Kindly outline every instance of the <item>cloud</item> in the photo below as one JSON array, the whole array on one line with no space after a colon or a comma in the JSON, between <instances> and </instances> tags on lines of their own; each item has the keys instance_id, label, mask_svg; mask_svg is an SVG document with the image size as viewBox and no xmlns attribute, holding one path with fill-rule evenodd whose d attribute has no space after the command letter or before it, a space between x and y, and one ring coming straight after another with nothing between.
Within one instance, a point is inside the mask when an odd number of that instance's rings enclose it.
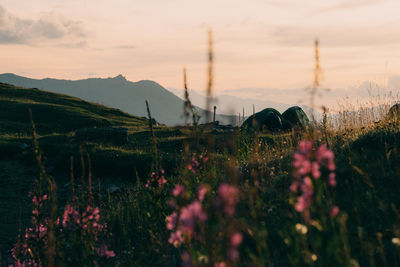
<instances>
[{"instance_id":1,"label":"cloud","mask_svg":"<svg viewBox=\"0 0 400 267\"><path fill-rule=\"evenodd\" d=\"M342 1L339 3L330 8L331 9L342 9L357 8L366 6L381 3L386 1L384 0L345 0L347 1Z\"/></svg>"},{"instance_id":2,"label":"cloud","mask_svg":"<svg viewBox=\"0 0 400 267\"><path fill-rule=\"evenodd\" d=\"M69 48L82 48L87 46L87 42L85 41L77 41L79 42L65 43L57 45L60 47Z\"/></svg>"},{"instance_id":3,"label":"cloud","mask_svg":"<svg viewBox=\"0 0 400 267\"><path fill-rule=\"evenodd\" d=\"M326 7L320 8L315 11L315 14L324 13L326 13L347 10L366 7L387 2L387 0L347 0L343 1L338 1L340 2L334 5L330 5Z\"/></svg>"},{"instance_id":4,"label":"cloud","mask_svg":"<svg viewBox=\"0 0 400 267\"><path fill-rule=\"evenodd\" d=\"M279 25L272 28L271 34L275 42L281 45L296 46L310 46L315 38L319 38L325 47L350 47L361 46L365 47L377 45L385 45L400 44L400 21L392 21L394 22L372 26L350 26L346 28L337 25L313 26L299 26Z\"/></svg>"},{"instance_id":5,"label":"cloud","mask_svg":"<svg viewBox=\"0 0 400 267\"><path fill-rule=\"evenodd\" d=\"M116 46L113 48L118 49L135 49L138 47L134 45L118 45L120 46Z\"/></svg>"},{"instance_id":6,"label":"cloud","mask_svg":"<svg viewBox=\"0 0 400 267\"><path fill-rule=\"evenodd\" d=\"M76 45L78 43L82 44L82 40L77 42L76 39L82 39L86 38L88 34L80 22L73 21L53 14L47 14L47 16L36 20L30 19L20 18L7 11L4 7L0 5L0 43L5 44L24 44L31 45L36 44L39 42L57 40L75 40Z\"/></svg>"}]
</instances>

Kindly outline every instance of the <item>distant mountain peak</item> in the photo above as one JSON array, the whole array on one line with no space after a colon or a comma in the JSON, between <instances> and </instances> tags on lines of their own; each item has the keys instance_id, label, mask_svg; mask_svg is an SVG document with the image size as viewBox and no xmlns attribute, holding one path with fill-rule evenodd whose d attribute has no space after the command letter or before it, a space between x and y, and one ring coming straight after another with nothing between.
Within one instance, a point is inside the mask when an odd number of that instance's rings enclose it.
<instances>
[{"instance_id":1,"label":"distant mountain peak","mask_svg":"<svg viewBox=\"0 0 400 267\"><path fill-rule=\"evenodd\" d=\"M114 79L112 80L123 81L127 81L126 77L121 74L118 75L111 79Z\"/></svg>"}]
</instances>

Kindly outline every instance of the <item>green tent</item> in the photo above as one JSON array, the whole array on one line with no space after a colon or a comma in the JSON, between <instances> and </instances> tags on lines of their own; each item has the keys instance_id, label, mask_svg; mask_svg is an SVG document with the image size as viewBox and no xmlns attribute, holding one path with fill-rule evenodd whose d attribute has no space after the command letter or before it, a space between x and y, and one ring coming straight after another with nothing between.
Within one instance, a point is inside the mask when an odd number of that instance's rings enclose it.
<instances>
[{"instance_id":1,"label":"green tent","mask_svg":"<svg viewBox=\"0 0 400 267\"><path fill-rule=\"evenodd\" d=\"M243 124L242 127L247 127L248 132L249 131L266 131L275 132L284 130L283 121L283 119L280 113L276 110L272 108L267 108L250 116Z\"/></svg>"},{"instance_id":2,"label":"green tent","mask_svg":"<svg viewBox=\"0 0 400 267\"><path fill-rule=\"evenodd\" d=\"M301 108L297 106L293 106L286 110L282 115L285 121L288 125L289 129L296 127L303 129L304 129L310 126L309 120L305 112Z\"/></svg>"},{"instance_id":3,"label":"green tent","mask_svg":"<svg viewBox=\"0 0 400 267\"><path fill-rule=\"evenodd\" d=\"M247 131L252 132L250 131L271 132L288 131L295 128L300 129L304 129L309 127L310 123L308 118L304 111L298 106L293 106L286 110L282 115L276 110L272 108L267 108L251 116L242 124L242 128L247 128Z\"/></svg>"},{"instance_id":4,"label":"green tent","mask_svg":"<svg viewBox=\"0 0 400 267\"><path fill-rule=\"evenodd\" d=\"M399 120L400 116L400 104L394 104L389 110L388 114L386 115L386 119L391 120Z\"/></svg>"}]
</instances>

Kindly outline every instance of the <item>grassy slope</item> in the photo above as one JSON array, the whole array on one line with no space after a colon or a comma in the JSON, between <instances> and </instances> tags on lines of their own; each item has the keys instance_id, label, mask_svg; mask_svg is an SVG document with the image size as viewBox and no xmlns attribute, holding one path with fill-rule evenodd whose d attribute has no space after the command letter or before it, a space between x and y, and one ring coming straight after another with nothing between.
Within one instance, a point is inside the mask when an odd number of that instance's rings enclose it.
<instances>
[{"instance_id":1,"label":"grassy slope","mask_svg":"<svg viewBox=\"0 0 400 267\"><path fill-rule=\"evenodd\" d=\"M130 129L130 143L120 148L112 144L94 143L85 144L83 149L91 154L94 177L104 176L113 179L119 176L134 177L135 168L142 179L150 169L151 155L151 146L145 119L133 117L116 110L92 104L73 98L57 94L47 93L33 89L26 89L0 84L0 129L2 157L12 155L23 155L19 147L23 142L30 144L30 125L27 109L32 108L34 118L41 136L40 143L49 164L61 173L68 174L69 156L74 154L77 168L79 165L79 144L72 143L71 132L82 127L105 126L124 126ZM319 141L328 143L336 155L338 185L334 199L341 209L348 214L347 228L352 256L363 266L369 265L371 257L380 263L379 248L383 247L389 262L394 262L395 252L390 240L398 231L396 222L400 217L396 216L400 201L398 194L400 175L399 163L400 159L400 123L393 124L378 124L365 130L326 133L320 136ZM252 162L251 142L232 154L240 155L238 160L244 171L238 185L246 196L251 195L255 197L256 205L245 197L239 205L237 216L255 233L268 228L270 235L261 240L272 249L271 261L277 263L289 252L279 235L280 231L287 222L293 223L288 216L293 210L288 203L289 187L292 180L291 175L292 152L298 140L282 136L263 136L256 162ZM112 241L118 255L127 248L121 243L125 242L137 248L131 260L138 265L146 264L151 259L156 263L163 262L172 249L167 240L169 232L164 228L165 220L163 216L169 212L164 196L142 192L149 199L144 199L142 195L135 197L122 208L135 214L130 223L124 218L115 217L115 222L110 224L111 230L120 229L122 224L131 235L125 234ZM185 137L179 128L157 127L156 132L159 149L165 162L162 166L179 166L179 157ZM217 184L232 178L219 162L213 162L213 168L219 172L209 182ZM249 257L263 258L262 253L255 251L252 242L248 241L242 250L250 251L243 256L243 264L251 261ZM222 136L216 136L215 145L227 146L227 139ZM7 169L13 162L4 167L0 163L0 170L12 178L13 170ZM251 170L257 174L257 185L249 188L247 184L254 182ZM152 229L155 242L149 242L148 229ZM30 176L26 172L19 175L21 181ZM383 236L383 245L379 245L378 234ZM158 219L148 217L149 209ZM178 181L169 180L170 187ZM184 180L185 176L179 175L176 179ZM76 176L80 176L80 170L76 168ZM7 186L8 191L16 190ZM181 174L179 170L173 174Z\"/></svg>"},{"instance_id":2,"label":"grassy slope","mask_svg":"<svg viewBox=\"0 0 400 267\"><path fill-rule=\"evenodd\" d=\"M80 99L64 95L46 92L36 89L27 89L5 84L0 84L0 133L13 133L30 134L30 123L28 109L32 109L35 123L37 127L38 134L63 133L67 133L81 128L94 127L121 126L135 129L136 130L146 126L147 119L135 117L118 110L80 100Z\"/></svg>"},{"instance_id":3,"label":"grassy slope","mask_svg":"<svg viewBox=\"0 0 400 267\"><path fill-rule=\"evenodd\" d=\"M130 183L135 183L138 179L145 180L151 168L152 158L152 148L147 118L133 116L116 109L84 101L75 97L33 89L22 88L0 82L0 199L4 204L0 209L0 243L0 249L9 248L15 240L18 226L18 220L20 216L23 226L29 222L30 204L27 196L32 186L33 181L39 173L33 154L32 143L32 131L29 113L32 109L33 118L39 138L39 142L45 161L47 172L57 180L59 201L63 202L69 198L71 190L69 182L71 155L74 159L74 175L78 180L82 176L80 148L81 146L85 157L86 173L88 172L88 163L87 154L90 158L93 181L96 186L99 181L106 189L113 185L120 187ZM74 139L74 134L77 129L96 127L123 127L128 129L128 143L120 146L111 142L90 142L80 143ZM159 148L165 166L173 167L178 165L179 158L174 157L174 153L179 152L182 146L181 130L163 126L155 126L154 130L159 142Z\"/></svg>"}]
</instances>

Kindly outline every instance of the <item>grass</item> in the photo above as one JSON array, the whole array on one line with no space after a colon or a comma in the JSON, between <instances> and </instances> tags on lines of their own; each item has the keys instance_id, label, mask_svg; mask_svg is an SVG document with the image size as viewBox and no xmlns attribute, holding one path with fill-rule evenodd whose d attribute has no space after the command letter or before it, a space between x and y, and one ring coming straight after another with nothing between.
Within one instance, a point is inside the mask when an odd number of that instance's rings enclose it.
<instances>
[{"instance_id":1,"label":"grass","mask_svg":"<svg viewBox=\"0 0 400 267\"><path fill-rule=\"evenodd\" d=\"M57 190L41 187L51 200L40 207L40 216L30 223L30 211L24 209L21 215L21 230L33 224L47 223L46 218L62 217L65 212L64 206L69 202L83 218L87 205L100 208L100 224L107 223L107 231L99 233L89 232L83 237L84 230L76 224L67 229L53 223L53 228L48 225L46 236L54 236L57 240L50 249L47 241L30 240L29 246L36 254L23 256L40 260L44 264L55 261L56 265L94 265L95 261L103 266L172 266L190 264L194 266L269 266L400 266L400 199L397 194L400 183L400 122L384 120L377 122L378 118L367 110L361 113L342 113L347 118L331 117L327 125L314 125L309 131L278 134L251 135L239 129L226 133L200 127L177 127L155 126L153 132L160 161L160 168L154 165L153 145L147 119L134 117L113 109L85 102L71 97L0 84L1 160L15 160L33 169L35 150L40 149L47 173L57 185ZM336 187L328 186L329 172L325 163L320 161L321 178L312 180L312 202L306 209L313 220L307 219L307 213L296 210L299 194L289 190L296 179L305 179L293 165L293 154L299 152L298 142L312 138L313 147L309 156L314 161L320 145L325 144L335 155ZM83 128L106 126L125 127L130 129L126 145L119 145L106 141L78 143L74 138L74 131ZM193 228L182 228L184 238L179 241L170 238L188 221L181 221L171 229L167 228L166 221L174 213L182 215L200 201L200 206L190 217ZM37 130L39 148L32 144L28 107L32 109ZM97 249L102 241L116 256L107 258L84 244L90 243ZM155 181L146 187L152 171L157 178L164 174L167 182L160 187ZM8 263L11 245L3 242L2 264ZM32 169L32 180L28 183L41 184L40 180L34 181L40 171ZM178 184L185 188L185 193L173 193ZM330 216L333 206L339 207L340 213ZM205 192L202 198L197 190L202 188ZM360 116L362 124L354 124ZM49 251L54 251L55 257L50 257ZM71 155L73 159L72 172L70 163ZM15 237L19 233L14 226Z\"/></svg>"}]
</instances>

